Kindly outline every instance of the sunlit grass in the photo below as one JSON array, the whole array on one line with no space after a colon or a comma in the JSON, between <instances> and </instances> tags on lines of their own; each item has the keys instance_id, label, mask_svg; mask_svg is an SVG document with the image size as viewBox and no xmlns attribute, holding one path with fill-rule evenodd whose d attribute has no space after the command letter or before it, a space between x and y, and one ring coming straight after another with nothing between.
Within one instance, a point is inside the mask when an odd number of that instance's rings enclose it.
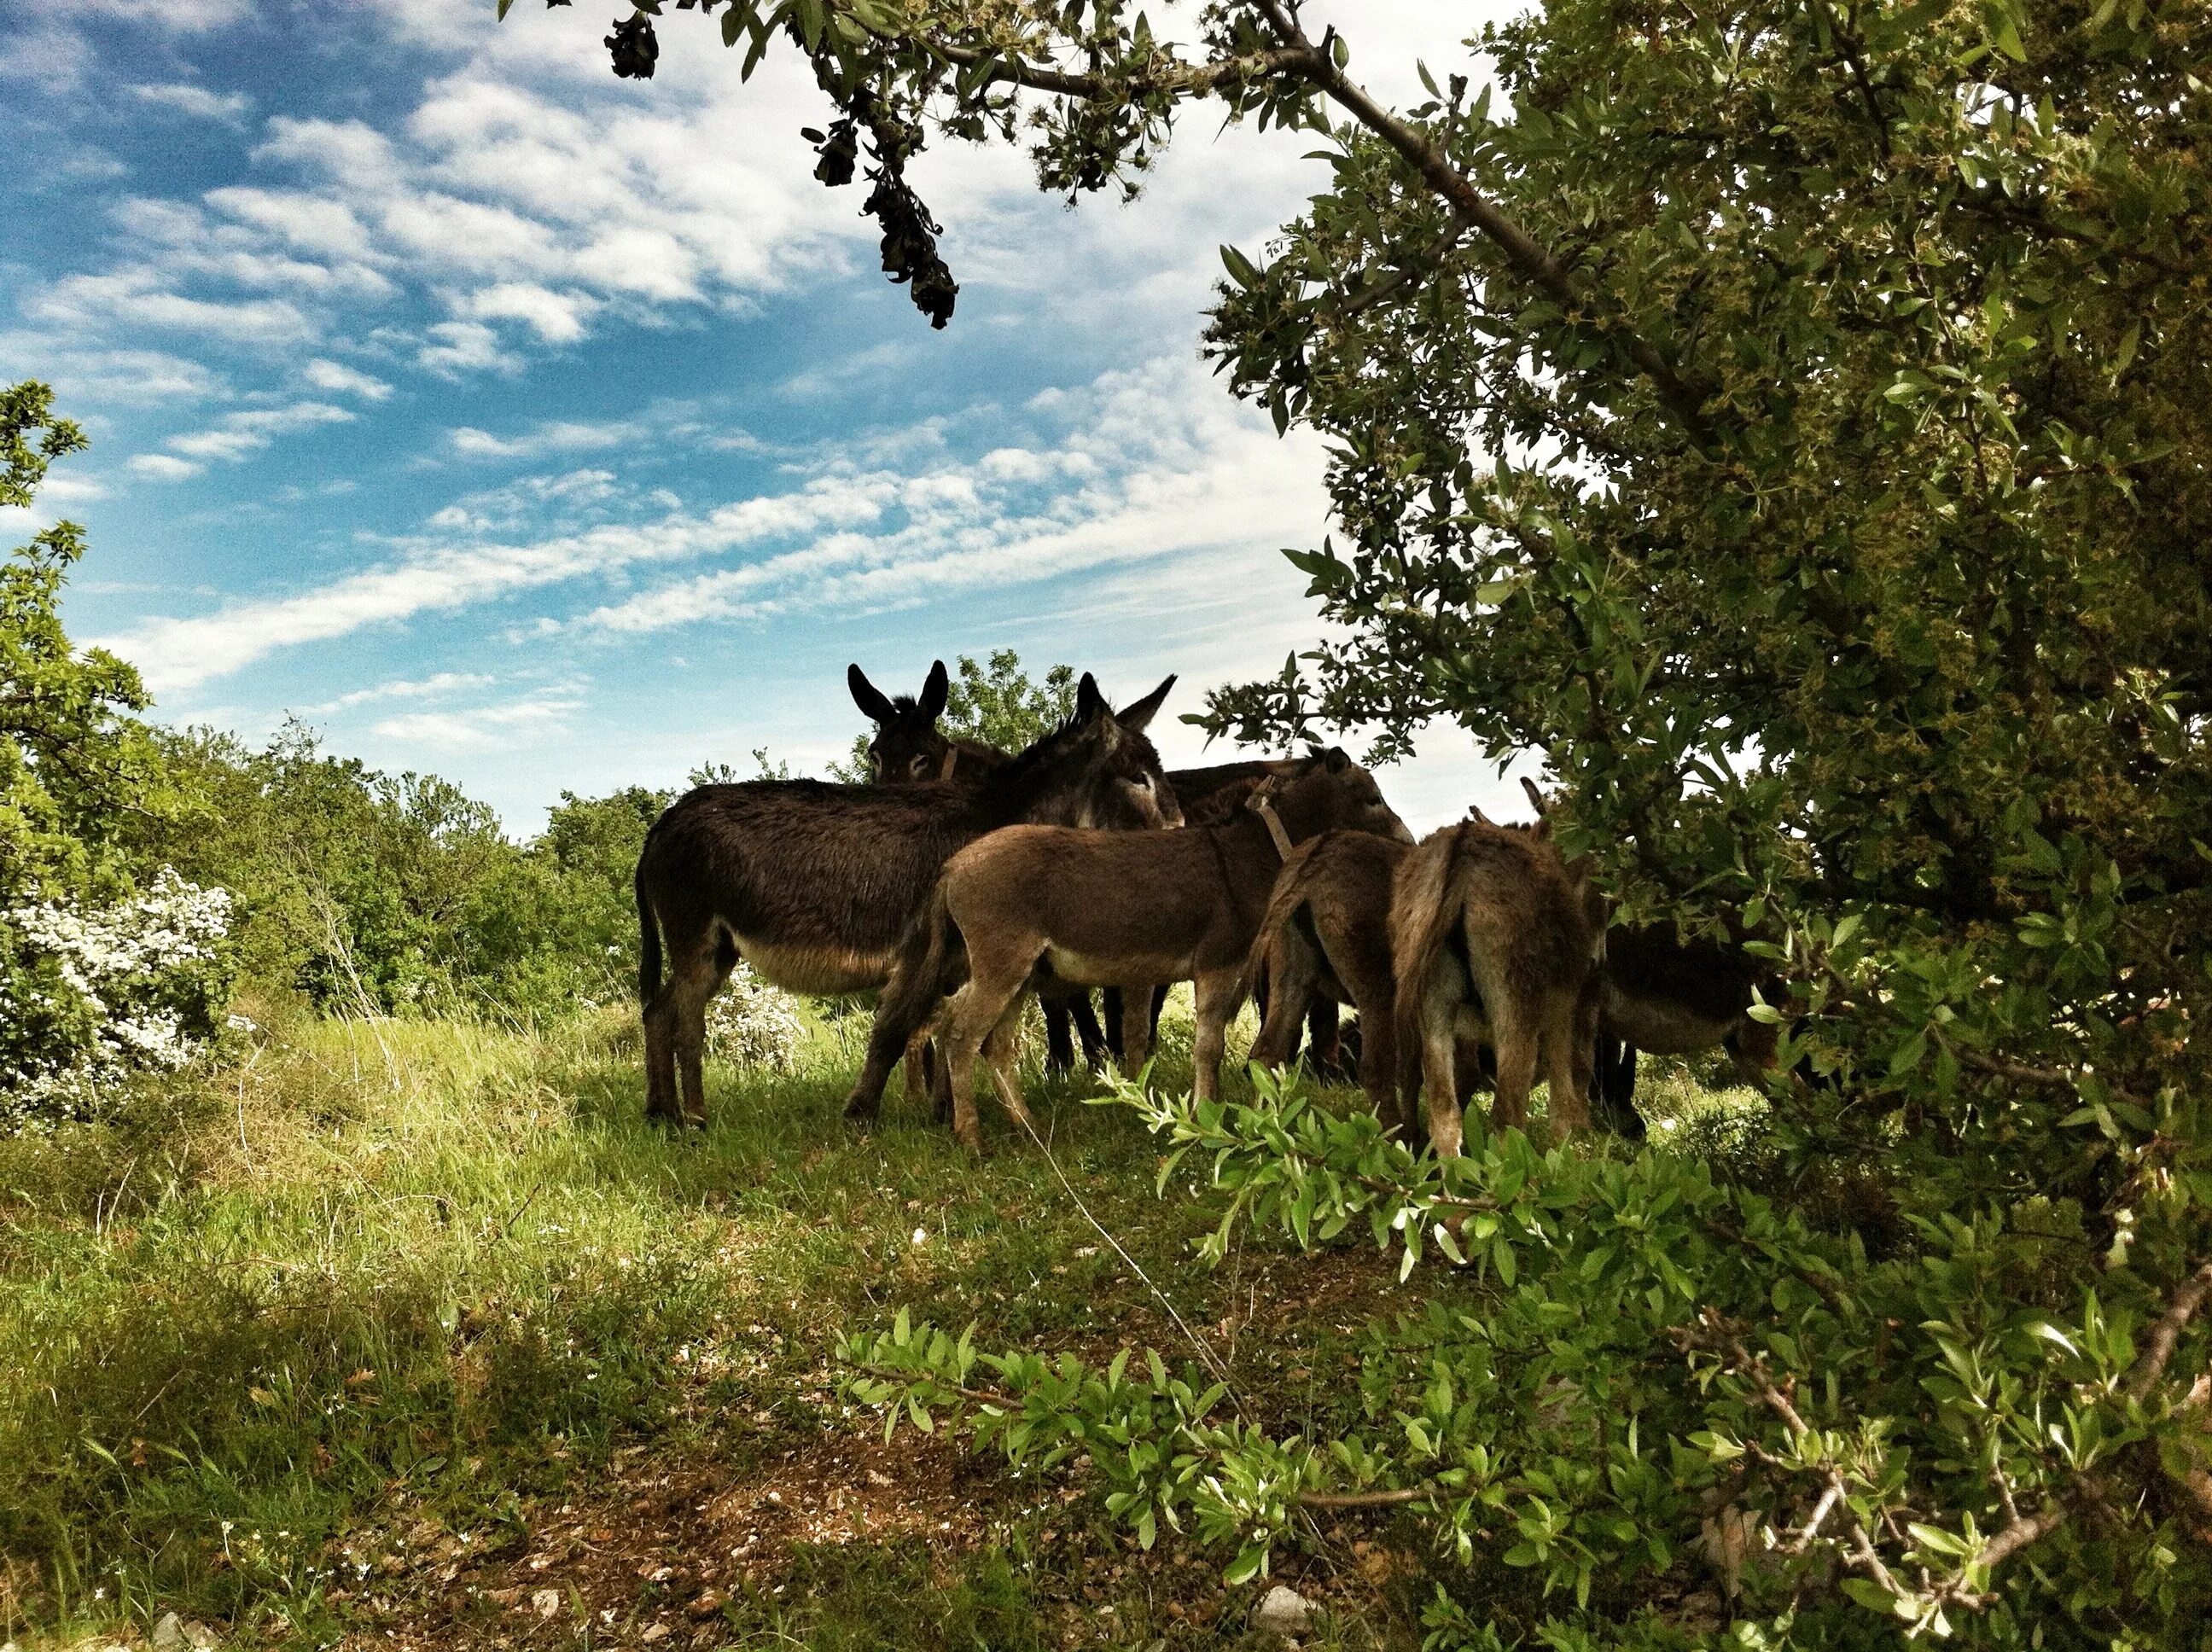
<instances>
[{"instance_id":1,"label":"sunlit grass","mask_svg":"<svg viewBox=\"0 0 2212 1652\"><path fill-rule=\"evenodd\" d=\"M533 1501L590 1486L619 1445L734 1462L803 1439L866 1428L831 1399L829 1352L836 1331L910 1305L918 1317L976 1327L979 1341L1090 1346L1176 1338L1156 1289L1194 1326L1236 1327L1266 1309L1254 1273L1198 1270L1188 1243L1208 1222L1194 1187L1154 1197L1155 1149L1127 1110L1084 1105L1095 1081L1027 1075L1050 1159L983 1103L994 1151L976 1165L893 1089L881 1127L862 1137L840 1118L865 1021L815 1023L809 1055L789 1077L709 1067L710 1128L672 1136L643 1122L635 1022L614 1011L546 1033L446 1023L280 1023L222 1076L152 1098L125 1125L0 1145L0 1640L137 1631L170 1611L282 1641L326 1643L370 1613L392 1532L428 1523L477 1543L522 1529ZM732 1643L862 1644L869 1600L913 1597L915 1556L894 1546L812 1560L820 1606L786 1594L730 1615ZM961 1605L914 1625L911 1643L1023 1643L1024 1577L988 1545L957 1563ZM1242 1369L1261 1387L1352 1329L1300 1323L1242 1343ZM1164 1028L1163 1078L1187 1079L1188 1006L1172 1006ZM1693 1084L1660 1101L1668 1117L1712 1104ZM1090 1220L1109 1227L1151 1281L1132 1278Z\"/></svg>"}]
</instances>

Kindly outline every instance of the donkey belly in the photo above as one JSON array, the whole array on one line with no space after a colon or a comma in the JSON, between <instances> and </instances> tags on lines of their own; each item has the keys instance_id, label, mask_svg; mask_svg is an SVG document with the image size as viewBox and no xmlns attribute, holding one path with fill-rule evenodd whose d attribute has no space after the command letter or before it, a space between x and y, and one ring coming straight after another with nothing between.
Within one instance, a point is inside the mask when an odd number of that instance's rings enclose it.
<instances>
[{"instance_id":1,"label":"donkey belly","mask_svg":"<svg viewBox=\"0 0 2212 1652\"><path fill-rule=\"evenodd\" d=\"M1075 985L1133 987L1170 983L1191 979L1194 973L1192 959L1164 954L1108 956L1091 954L1058 945L1048 945L1044 957L1055 977Z\"/></svg>"},{"instance_id":2,"label":"donkey belly","mask_svg":"<svg viewBox=\"0 0 2212 1652\"><path fill-rule=\"evenodd\" d=\"M784 990L815 995L835 995L876 990L884 985L895 959L889 950L879 952L859 951L830 944L800 944L769 943L740 935L732 936L739 955L763 978Z\"/></svg>"},{"instance_id":3,"label":"donkey belly","mask_svg":"<svg viewBox=\"0 0 2212 1652\"><path fill-rule=\"evenodd\" d=\"M1652 1054L1682 1054L1701 1051L1719 1043L1742 1017L1717 1020L1656 995L1624 993L1608 985L1603 997L1603 1020L1613 1035Z\"/></svg>"}]
</instances>

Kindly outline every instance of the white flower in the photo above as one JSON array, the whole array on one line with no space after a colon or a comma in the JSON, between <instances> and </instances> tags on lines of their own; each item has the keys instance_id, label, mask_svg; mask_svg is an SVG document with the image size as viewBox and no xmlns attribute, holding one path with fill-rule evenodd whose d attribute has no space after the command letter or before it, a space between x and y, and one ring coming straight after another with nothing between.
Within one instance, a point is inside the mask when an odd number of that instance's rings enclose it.
<instances>
[{"instance_id":1,"label":"white flower","mask_svg":"<svg viewBox=\"0 0 2212 1652\"><path fill-rule=\"evenodd\" d=\"M89 1115L120 1093L133 1072L173 1072L188 1064L203 1048L192 1030L221 983L214 974L219 943L229 931L232 902L228 890L196 886L164 867L149 888L108 908L88 909L46 902L20 905L0 914L20 938L26 963L49 960L67 992L60 999L23 981L23 999L11 1003L0 989L0 1026L39 1024L70 1029L47 1036L45 1048L0 1042L0 1132Z\"/></svg>"},{"instance_id":2,"label":"white flower","mask_svg":"<svg viewBox=\"0 0 2212 1652\"><path fill-rule=\"evenodd\" d=\"M746 963L740 960L721 992L708 1005L706 1017L707 1046L717 1057L739 1066L763 1067L780 1072L793 1070L805 1036L793 996L763 981Z\"/></svg>"}]
</instances>

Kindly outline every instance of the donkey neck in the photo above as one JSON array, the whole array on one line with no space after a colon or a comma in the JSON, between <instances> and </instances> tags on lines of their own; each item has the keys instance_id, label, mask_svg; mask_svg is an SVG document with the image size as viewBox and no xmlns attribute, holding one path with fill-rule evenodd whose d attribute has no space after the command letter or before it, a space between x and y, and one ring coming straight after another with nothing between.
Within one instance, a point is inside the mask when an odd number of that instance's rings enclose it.
<instances>
[{"instance_id":1,"label":"donkey neck","mask_svg":"<svg viewBox=\"0 0 2212 1652\"><path fill-rule=\"evenodd\" d=\"M1216 825L1185 829L1187 835L1204 835L1212 851L1212 855L1232 894L1241 901L1253 896L1263 902L1272 890L1282 861L1267 825L1250 811L1240 811L1235 819Z\"/></svg>"}]
</instances>

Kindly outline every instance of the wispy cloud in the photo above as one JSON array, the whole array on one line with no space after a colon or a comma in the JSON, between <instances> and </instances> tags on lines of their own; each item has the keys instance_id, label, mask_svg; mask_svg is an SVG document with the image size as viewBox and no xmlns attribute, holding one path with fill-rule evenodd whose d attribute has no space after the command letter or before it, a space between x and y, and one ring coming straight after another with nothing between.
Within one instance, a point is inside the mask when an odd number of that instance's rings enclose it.
<instances>
[{"instance_id":1,"label":"wispy cloud","mask_svg":"<svg viewBox=\"0 0 2212 1652\"><path fill-rule=\"evenodd\" d=\"M726 564L553 621L556 629L629 636L700 623L744 622L786 612L862 611L1204 550L1301 538L1319 514L1311 457L1210 392L1194 366L1172 361L1105 376L1085 392L1047 398L1039 413L1060 428L1057 441L958 459L927 443L911 467L859 468L841 453L820 459L799 486L697 512L662 494L625 489L604 469L537 479L441 510L396 561L295 595L239 603L202 617L155 619L109 641L163 690L191 687L287 647L348 635L363 628L498 602L532 590L639 577L677 563ZM646 512L533 537L467 541L501 518L585 507Z\"/></svg>"},{"instance_id":2,"label":"wispy cloud","mask_svg":"<svg viewBox=\"0 0 2212 1652\"><path fill-rule=\"evenodd\" d=\"M214 428L169 438L166 445L174 452L198 460L239 461L269 446L276 435L294 430L351 421L356 416L350 410L325 403L307 401L283 406L240 410L224 416Z\"/></svg>"},{"instance_id":3,"label":"wispy cloud","mask_svg":"<svg viewBox=\"0 0 2212 1652\"><path fill-rule=\"evenodd\" d=\"M488 750L504 746L528 745L561 732L586 702L578 684L540 689L509 701L462 709L424 711L401 714L376 722L371 731L380 737L448 752Z\"/></svg>"},{"instance_id":4,"label":"wispy cloud","mask_svg":"<svg viewBox=\"0 0 2212 1652\"><path fill-rule=\"evenodd\" d=\"M473 427L459 427L448 432L448 446L456 456L473 459L533 459L550 454L599 450L637 440L645 427L632 422L587 422L568 421L542 422L527 432L511 437L501 437Z\"/></svg>"},{"instance_id":5,"label":"wispy cloud","mask_svg":"<svg viewBox=\"0 0 2212 1652\"><path fill-rule=\"evenodd\" d=\"M237 127L244 125L244 118L252 107L252 100L241 93L218 94L191 82L137 84L129 89L141 101L173 109L188 116Z\"/></svg>"},{"instance_id":6,"label":"wispy cloud","mask_svg":"<svg viewBox=\"0 0 2212 1652\"><path fill-rule=\"evenodd\" d=\"M440 698L493 683L498 679L488 674L446 671L422 679L397 679L347 693L331 701L303 708L309 714L320 714L352 709L366 704L392 700L415 700Z\"/></svg>"},{"instance_id":7,"label":"wispy cloud","mask_svg":"<svg viewBox=\"0 0 2212 1652\"><path fill-rule=\"evenodd\" d=\"M164 453L142 453L132 456L128 462L128 468L136 474L158 481L179 481L198 475L205 469L204 465Z\"/></svg>"},{"instance_id":8,"label":"wispy cloud","mask_svg":"<svg viewBox=\"0 0 2212 1652\"><path fill-rule=\"evenodd\" d=\"M314 387L333 392L356 394L368 401L381 401L392 395L392 386L387 382L360 370L328 359L318 358L308 361L302 370L302 376Z\"/></svg>"}]
</instances>

